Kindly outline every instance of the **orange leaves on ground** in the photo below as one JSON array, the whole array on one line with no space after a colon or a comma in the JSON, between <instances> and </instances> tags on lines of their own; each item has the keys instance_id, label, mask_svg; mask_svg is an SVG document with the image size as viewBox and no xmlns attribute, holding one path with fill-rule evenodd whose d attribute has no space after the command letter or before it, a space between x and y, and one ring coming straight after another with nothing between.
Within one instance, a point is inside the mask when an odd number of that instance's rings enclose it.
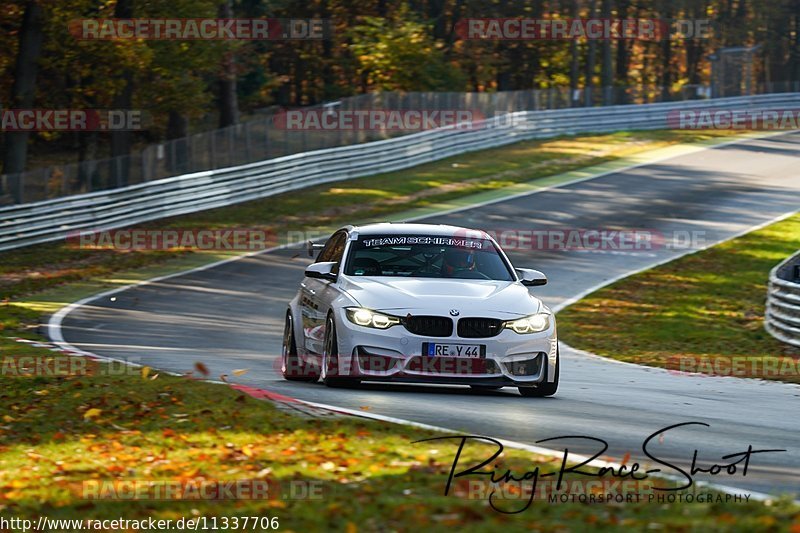
<instances>
[{"instance_id":1,"label":"orange leaves on ground","mask_svg":"<svg viewBox=\"0 0 800 533\"><path fill-rule=\"evenodd\" d=\"M128 470L128 468L121 464L114 463L112 464L107 466L106 469L109 473L116 474L122 473Z\"/></svg>"}]
</instances>

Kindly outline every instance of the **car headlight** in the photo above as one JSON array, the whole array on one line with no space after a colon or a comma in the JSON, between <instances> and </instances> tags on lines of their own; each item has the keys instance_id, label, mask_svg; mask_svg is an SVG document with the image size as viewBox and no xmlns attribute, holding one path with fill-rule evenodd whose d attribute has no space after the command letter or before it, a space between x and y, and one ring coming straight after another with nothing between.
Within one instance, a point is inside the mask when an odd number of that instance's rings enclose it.
<instances>
[{"instance_id":1,"label":"car headlight","mask_svg":"<svg viewBox=\"0 0 800 533\"><path fill-rule=\"evenodd\" d=\"M551 315L546 313L538 313L519 319L505 322L503 327L510 329L519 334L526 334L544 331L550 327L550 323Z\"/></svg>"},{"instance_id":2,"label":"car headlight","mask_svg":"<svg viewBox=\"0 0 800 533\"><path fill-rule=\"evenodd\" d=\"M397 317L380 313L363 308L346 308L346 315L351 322L359 326L370 327L378 329L386 329L400 323L400 319Z\"/></svg>"}]
</instances>

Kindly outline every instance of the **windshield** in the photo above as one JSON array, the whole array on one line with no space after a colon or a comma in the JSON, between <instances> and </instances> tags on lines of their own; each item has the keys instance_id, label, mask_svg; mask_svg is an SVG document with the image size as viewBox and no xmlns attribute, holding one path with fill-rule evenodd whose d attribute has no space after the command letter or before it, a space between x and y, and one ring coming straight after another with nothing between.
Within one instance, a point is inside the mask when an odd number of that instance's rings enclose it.
<instances>
[{"instance_id":1,"label":"windshield","mask_svg":"<svg viewBox=\"0 0 800 533\"><path fill-rule=\"evenodd\" d=\"M344 274L352 276L389 276L443 278L512 281L515 279L508 265L490 240L459 237L415 235L373 235L361 237L352 243Z\"/></svg>"}]
</instances>

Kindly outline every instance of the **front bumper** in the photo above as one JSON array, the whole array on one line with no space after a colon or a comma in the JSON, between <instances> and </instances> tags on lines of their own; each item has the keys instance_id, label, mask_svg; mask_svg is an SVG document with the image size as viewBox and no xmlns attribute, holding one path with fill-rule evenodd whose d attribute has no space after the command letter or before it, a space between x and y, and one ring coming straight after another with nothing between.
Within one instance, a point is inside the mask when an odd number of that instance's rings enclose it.
<instances>
[{"instance_id":1,"label":"front bumper","mask_svg":"<svg viewBox=\"0 0 800 533\"><path fill-rule=\"evenodd\" d=\"M349 376L371 381L423 382L488 386L535 386L548 376L554 376L557 350L557 338L555 320L551 320L550 329L534 334L518 334L507 328L494 337L478 338L461 338L454 332L450 337L430 337L412 334L401 325L382 330L357 325L350 322L342 309L337 315L337 334L339 345L339 371L341 376ZM424 342L431 343L482 345L486 347L484 358L476 359L430 356L421 353Z\"/></svg>"}]
</instances>

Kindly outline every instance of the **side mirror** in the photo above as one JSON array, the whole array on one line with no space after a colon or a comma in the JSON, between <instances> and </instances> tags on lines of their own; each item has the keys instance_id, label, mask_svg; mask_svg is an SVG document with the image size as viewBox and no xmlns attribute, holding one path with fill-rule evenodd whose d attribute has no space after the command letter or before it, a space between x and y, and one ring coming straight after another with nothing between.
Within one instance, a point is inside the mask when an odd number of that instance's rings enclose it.
<instances>
[{"instance_id":1,"label":"side mirror","mask_svg":"<svg viewBox=\"0 0 800 533\"><path fill-rule=\"evenodd\" d=\"M305 271L305 276L310 278L319 279L330 281L336 281L337 276L333 271L337 264L336 262L321 262L319 263L315 263L307 267Z\"/></svg>"},{"instance_id":2,"label":"side mirror","mask_svg":"<svg viewBox=\"0 0 800 533\"><path fill-rule=\"evenodd\" d=\"M548 280L545 274L538 270L523 268L517 268L515 270L519 277L522 284L526 286L539 286L546 285Z\"/></svg>"}]
</instances>

